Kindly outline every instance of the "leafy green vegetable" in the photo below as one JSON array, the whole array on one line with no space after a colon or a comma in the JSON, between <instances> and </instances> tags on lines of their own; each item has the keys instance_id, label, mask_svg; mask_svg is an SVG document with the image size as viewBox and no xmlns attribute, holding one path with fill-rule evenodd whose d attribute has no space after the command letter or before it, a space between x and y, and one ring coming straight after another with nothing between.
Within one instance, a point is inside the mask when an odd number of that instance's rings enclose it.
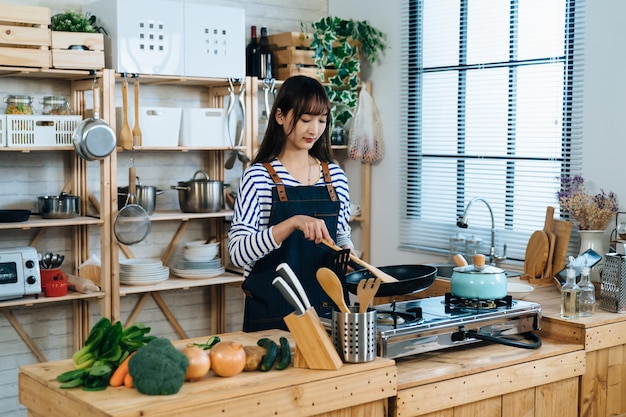
<instances>
[{"instance_id":1,"label":"leafy green vegetable","mask_svg":"<svg viewBox=\"0 0 626 417\"><path fill-rule=\"evenodd\" d=\"M181 352L166 338L156 338L144 346L138 349L129 361L129 372L133 379L133 383L136 389L143 394L152 395L169 395L177 393L183 385L185 378L185 374L189 365L188 358Z\"/></svg>"}]
</instances>

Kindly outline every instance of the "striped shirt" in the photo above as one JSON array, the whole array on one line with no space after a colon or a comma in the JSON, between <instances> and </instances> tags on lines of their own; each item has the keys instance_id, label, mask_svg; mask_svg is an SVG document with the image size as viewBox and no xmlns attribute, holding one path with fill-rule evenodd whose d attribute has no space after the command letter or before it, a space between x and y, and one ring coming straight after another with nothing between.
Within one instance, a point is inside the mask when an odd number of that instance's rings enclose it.
<instances>
[{"instance_id":1,"label":"striped shirt","mask_svg":"<svg viewBox=\"0 0 626 417\"><path fill-rule=\"evenodd\" d=\"M273 238L269 224L272 202L272 190L275 185L268 172L260 162L248 167L243 174L236 201L229 236L228 248L231 260L235 266L244 267L244 277L248 276L255 262L281 246ZM346 173L335 163L328 163L332 183L340 201L340 205L335 243L343 248L345 244L353 248L351 240L351 229L349 223L350 210L349 189ZM274 159L271 164L286 187L302 186L302 184L292 177L278 159ZM325 186L320 166L320 177L314 186Z\"/></svg>"}]
</instances>

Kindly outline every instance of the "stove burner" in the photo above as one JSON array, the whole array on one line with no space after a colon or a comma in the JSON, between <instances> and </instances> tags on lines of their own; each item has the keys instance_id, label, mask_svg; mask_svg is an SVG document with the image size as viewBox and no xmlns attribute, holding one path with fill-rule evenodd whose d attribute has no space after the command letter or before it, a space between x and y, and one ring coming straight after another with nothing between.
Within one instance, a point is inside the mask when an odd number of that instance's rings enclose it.
<instances>
[{"instance_id":1,"label":"stove burner","mask_svg":"<svg viewBox=\"0 0 626 417\"><path fill-rule=\"evenodd\" d=\"M445 309L446 313L451 313L457 310L461 310L465 311L469 309L480 310L490 310L500 308L502 307L511 308L513 304L512 296L508 295L502 298L496 299L471 299L455 296L450 293L445 293Z\"/></svg>"},{"instance_id":2,"label":"stove burner","mask_svg":"<svg viewBox=\"0 0 626 417\"><path fill-rule=\"evenodd\" d=\"M419 306L406 309L404 312L396 311L396 303L392 302L390 306L392 310L381 310L376 313L377 324L382 325L390 325L394 328L406 324L416 325L422 323L424 320L422 314L422 310Z\"/></svg>"}]
</instances>

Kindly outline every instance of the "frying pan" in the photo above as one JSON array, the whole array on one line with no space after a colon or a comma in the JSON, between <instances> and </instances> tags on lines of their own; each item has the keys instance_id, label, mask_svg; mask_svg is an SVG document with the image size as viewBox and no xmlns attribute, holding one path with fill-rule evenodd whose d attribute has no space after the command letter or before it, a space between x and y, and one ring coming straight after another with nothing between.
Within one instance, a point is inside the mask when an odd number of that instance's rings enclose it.
<instances>
[{"instance_id":1,"label":"frying pan","mask_svg":"<svg viewBox=\"0 0 626 417\"><path fill-rule=\"evenodd\" d=\"M409 294L424 290L430 286L435 280L437 273L437 268L429 265L397 265L393 266L385 266L378 268L382 271L396 278L399 281L387 283L382 282L376 294L377 297L394 296ZM358 285L361 280L375 277L372 272L366 269L362 269L347 274L345 279L347 288L353 294L357 294Z\"/></svg>"},{"instance_id":2,"label":"frying pan","mask_svg":"<svg viewBox=\"0 0 626 417\"><path fill-rule=\"evenodd\" d=\"M76 153L82 158L88 161L92 161L105 158L111 154L115 148L116 144L116 135L112 128L103 120L99 116L99 88L95 79L92 87L93 97L93 117L85 119L78 125L73 133L72 139Z\"/></svg>"}]
</instances>

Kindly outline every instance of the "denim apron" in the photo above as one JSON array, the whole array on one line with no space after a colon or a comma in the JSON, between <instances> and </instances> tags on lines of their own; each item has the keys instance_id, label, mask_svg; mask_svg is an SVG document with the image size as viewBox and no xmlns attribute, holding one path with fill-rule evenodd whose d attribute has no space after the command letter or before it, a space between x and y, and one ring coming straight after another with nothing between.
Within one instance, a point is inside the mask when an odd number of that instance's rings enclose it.
<instances>
[{"instance_id":1,"label":"denim apron","mask_svg":"<svg viewBox=\"0 0 626 417\"><path fill-rule=\"evenodd\" d=\"M334 304L321 288L316 279L316 271L323 266L333 267L334 258L328 251L305 238L302 232L296 231L287 238L280 247L257 261L242 286L246 295L243 328L245 332L257 331L269 329L287 329L283 319L294 310L271 283L277 275L276 267L283 262L289 265L301 282L312 305L320 316L329 316ZM286 187L269 162L264 164L276 186L272 190L272 207L268 226L273 226L294 215L307 215L324 220L330 236L335 240L340 204L331 181L327 162L322 162L322 171L326 186L308 186Z\"/></svg>"}]
</instances>

